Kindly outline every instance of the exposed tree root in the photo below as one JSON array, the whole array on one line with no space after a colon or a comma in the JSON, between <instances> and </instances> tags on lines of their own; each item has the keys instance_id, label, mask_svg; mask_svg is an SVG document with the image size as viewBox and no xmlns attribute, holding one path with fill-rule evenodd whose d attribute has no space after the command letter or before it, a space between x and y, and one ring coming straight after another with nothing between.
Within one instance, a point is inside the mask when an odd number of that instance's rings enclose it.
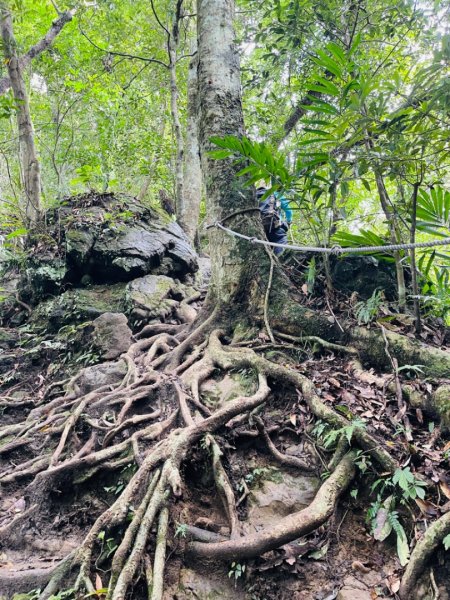
<instances>
[{"instance_id":1,"label":"exposed tree root","mask_svg":"<svg viewBox=\"0 0 450 600\"><path fill-rule=\"evenodd\" d=\"M305 472L312 472L317 471L315 467L307 464L299 458L281 453L276 447L272 441L264 425L263 420L257 416L254 419L257 425L258 430L262 436L271 455L282 465L299 469Z\"/></svg>"},{"instance_id":2,"label":"exposed tree root","mask_svg":"<svg viewBox=\"0 0 450 600\"><path fill-rule=\"evenodd\" d=\"M151 585L151 600L161 600L163 596L164 573L166 550L167 535L169 518L169 511L167 507L164 507L161 511L159 518L155 556L153 570L153 577Z\"/></svg>"},{"instance_id":3,"label":"exposed tree root","mask_svg":"<svg viewBox=\"0 0 450 600\"><path fill-rule=\"evenodd\" d=\"M279 547L311 532L327 520L332 514L339 496L345 491L352 480L355 472L354 461L355 456L354 452L350 452L342 460L334 472L322 485L312 503L306 508L290 515L280 520L276 527L270 529L264 529L257 533L235 540L208 544L199 542L191 542L190 551L195 555L210 559L227 560L234 560L254 557Z\"/></svg>"},{"instance_id":4,"label":"exposed tree root","mask_svg":"<svg viewBox=\"0 0 450 600\"><path fill-rule=\"evenodd\" d=\"M236 510L235 499L232 487L221 461L222 451L212 435L208 435L206 439L211 448L212 454L212 461L213 473L216 486L228 519L230 530L230 538L233 539L239 536L239 522Z\"/></svg>"},{"instance_id":5,"label":"exposed tree root","mask_svg":"<svg viewBox=\"0 0 450 600\"><path fill-rule=\"evenodd\" d=\"M269 452L280 465L309 472L316 470L306 460L281 453L268 434L278 430L277 425L265 426L264 421L253 413L268 401L271 391L269 384L295 392L314 417L327 422L332 428L342 430L351 423L322 401L310 379L294 370L268 360L249 347L225 344L223 331L216 328L219 311L215 311L190 332L184 325L151 324L145 327L122 358L128 368L121 382L83 394L82 372L68 381L65 393L53 397L64 382L54 384L41 405L33 408L24 422L0 428L0 439L6 440L0 450L3 455L27 446L37 455L0 473L0 483L6 485L32 477L25 493L31 511L45 506L50 490L68 482L74 485L90 480L100 471L112 471L134 463L136 471L112 505L99 515L79 548L58 565L40 599L45 600L73 580L79 593L91 593L94 562L101 554L102 538L112 534L119 543L111 562L107 600L124 600L137 579L144 573L150 600L161 600L163 592L165 555L170 515L169 499L183 495L181 466L200 437L210 449L213 478L230 530L229 538L188 525L190 552L203 557L224 560L254 557L309 533L328 519L354 476L354 451L349 450L346 436L342 435L335 454L329 465L332 474L322 485L310 506L281 520L275 528L242 537L236 506L245 499L246 493L236 502L232 484L224 467L222 449L213 434L226 425L228 431L237 429L236 435L262 436ZM202 402L201 384L214 373L250 368L258 375L258 387L255 393L230 400L212 411ZM371 455L384 472L391 472L398 466L386 447L364 427L354 427L352 442ZM313 336L299 338L274 331L274 335L292 342L313 342L328 350L355 354L357 350ZM1 529L8 532L17 525L23 527L31 513L26 512ZM153 567L149 555L150 533L158 523ZM38 444L49 449L42 456Z\"/></svg>"},{"instance_id":6,"label":"exposed tree root","mask_svg":"<svg viewBox=\"0 0 450 600\"><path fill-rule=\"evenodd\" d=\"M293 342L302 343L311 343L316 344L325 349L329 350L348 354L357 355L359 350L351 346L346 346L339 344L333 343L323 339L317 336L294 336L286 334L276 331L275 334L276 336Z\"/></svg>"},{"instance_id":7,"label":"exposed tree root","mask_svg":"<svg viewBox=\"0 0 450 600\"><path fill-rule=\"evenodd\" d=\"M402 579L399 593L402 600L409 600L414 597L414 590L418 579L422 573L427 563L446 535L450 534L450 512L448 512L431 524L422 537L417 543L414 549Z\"/></svg>"}]
</instances>

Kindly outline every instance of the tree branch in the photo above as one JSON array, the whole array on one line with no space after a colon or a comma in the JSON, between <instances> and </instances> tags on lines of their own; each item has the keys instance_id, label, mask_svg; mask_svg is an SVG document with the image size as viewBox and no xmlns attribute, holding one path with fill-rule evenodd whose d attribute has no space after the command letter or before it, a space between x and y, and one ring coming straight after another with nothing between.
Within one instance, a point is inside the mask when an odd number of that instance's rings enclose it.
<instances>
[{"instance_id":1,"label":"tree branch","mask_svg":"<svg viewBox=\"0 0 450 600\"><path fill-rule=\"evenodd\" d=\"M144 57L137 55L115 51L108 49L103 48L99 46L85 33L81 27L81 23L79 23L79 31L92 46L98 50L105 53L109 54L113 56L120 56L125 58L134 59L149 63L154 63L163 66L168 69L169 65L158 59Z\"/></svg>"},{"instance_id":2,"label":"tree branch","mask_svg":"<svg viewBox=\"0 0 450 600\"><path fill-rule=\"evenodd\" d=\"M70 22L73 18L76 12L76 9L72 9L61 14L61 15L58 19L54 20L50 28L44 37L37 43L30 48L27 53L20 57L19 64L22 71L26 67L30 64L31 60L50 47L54 40L61 31L66 23ZM11 82L8 76L0 79L0 95L6 93L11 86Z\"/></svg>"}]
</instances>

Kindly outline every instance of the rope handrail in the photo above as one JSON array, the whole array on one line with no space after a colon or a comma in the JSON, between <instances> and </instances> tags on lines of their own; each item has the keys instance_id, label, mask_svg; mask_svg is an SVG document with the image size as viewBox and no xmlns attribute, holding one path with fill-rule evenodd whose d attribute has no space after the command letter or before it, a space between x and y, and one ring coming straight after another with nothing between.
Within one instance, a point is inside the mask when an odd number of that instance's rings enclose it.
<instances>
[{"instance_id":1,"label":"rope handrail","mask_svg":"<svg viewBox=\"0 0 450 600\"><path fill-rule=\"evenodd\" d=\"M338 245L329 248L325 247L302 246L290 244L282 244L259 239L255 237L251 237L237 232L224 226L219 221L207 227L215 227L222 230L228 234L238 238L246 240L250 242L277 248L289 249L295 251L312 252L337 255L351 253L369 252L374 253L389 251L405 250L419 248L425 248L450 245L450 237L439 240L433 240L425 242L420 242L400 244L392 244L380 246L372 246L352 247L344 248Z\"/></svg>"}]
</instances>

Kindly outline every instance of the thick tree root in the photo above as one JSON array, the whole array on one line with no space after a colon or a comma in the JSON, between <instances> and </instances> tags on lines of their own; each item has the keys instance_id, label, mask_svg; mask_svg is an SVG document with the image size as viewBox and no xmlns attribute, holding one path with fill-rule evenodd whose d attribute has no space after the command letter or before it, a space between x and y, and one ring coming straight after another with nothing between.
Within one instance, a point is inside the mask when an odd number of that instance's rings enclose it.
<instances>
[{"instance_id":1,"label":"thick tree root","mask_svg":"<svg viewBox=\"0 0 450 600\"><path fill-rule=\"evenodd\" d=\"M95 559L102 551L102 539L113 534L119 545L112 559L107 600L124 600L141 573L145 573L150 600L162 599L165 556L170 514L169 500L182 495L184 485L180 474L182 464L201 437L211 450L211 465L216 489L230 528L229 540L189 525L189 536L200 541L190 543L191 551L201 556L223 560L253 557L284 544L313 530L327 520L354 476L354 451L336 453L330 478L322 485L310 506L281 520L274 529L241 538L233 486L224 467L224 456L215 433L221 428L238 429L237 434L262 436L269 452L281 465L306 471L315 470L303 460L280 452L268 434L277 427L265 427L263 420L253 414L268 401L271 392L268 381L297 393L313 415L337 429L348 427L350 422L323 402L309 379L296 371L270 361L249 348L226 345L223 331L214 328L219 314L217 310L192 331L183 326L148 325L136 336L137 340L121 358L127 364L127 374L114 386L105 386L87 394L82 392L82 379L79 374L69 381L66 392L33 409L23 423L0 429L0 438L6 439L4 454L25 445L35 449L37 440L49 448L45 456L36 456L0 473L0 483L7 485L26 477L34 476L25 493L29 505L45 506L51 490L61 484L86 482L101 470L113 470L134 463L137 469L113 504L97 518L79 548L59 565L41 596L44 600L75 579L75 587L80 594L93 592L91 576ZM201 384L216 371L238 370L243 368L257 371L259 388L252 395L233 398L213 412L202 403ZM354 429L352 441L370 454L385 471L393 471L397 465L383 445L362 426ZM153 567L148 554L152 529L158 522L158 529ZM332 351L344 351L343 347L316 339L310 340ZM246 431L256 422L258 430Z\"/></svg>"},{"instance_id":2,"label":"thick tree root","mask_svg":"<svg viewBox=\"0 0 450 600\"><path fill-rule=\"evenodd\" d=\"M151 595L150 600L161 600L163 596L164 573L166 550L167 537L169 517L169 511L167 507L164 507L161 511L159 518L155 556L153 570L153 576L151 584Z\"/></svg>"},{"instance_id":3,"label":"thick tree root","mask_svg":"<svg viewBox=\"0 0 450 600\"><path fill-rule=\"evenodd\" d=\"M411 600L414 596L414 590L418 579L422 573L427 563L435 551L442 543L443 538L450 533L450 512L448 512L431 524L422 537L417 543L411 555L411 557L401 581L399 593L402 600Z\"/></svg>"},{"instance_id":4,"label":"thick tree root","mask_svg":"<svg viewBox=\"0 0 450 600\"><path fill-rule=\"evenodd\" d=\"M194 555L209 559L228 560L235 560L255 557L281 546L309 533L321 525L333 514L338 498L347 488L354 476L355 472L354 460L355 452L350 452L342 460L334 472L322 485L312 503L306 508L281 519L276 526L236 540L214 543L191 542L189 549Z\"/></svg>"}]
</instances>

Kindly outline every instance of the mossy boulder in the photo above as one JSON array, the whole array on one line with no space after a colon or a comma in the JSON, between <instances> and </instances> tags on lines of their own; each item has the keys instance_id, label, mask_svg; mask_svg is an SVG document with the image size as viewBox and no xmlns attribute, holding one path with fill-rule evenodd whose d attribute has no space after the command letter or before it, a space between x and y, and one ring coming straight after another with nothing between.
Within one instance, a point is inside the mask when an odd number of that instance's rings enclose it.
<instances>
[{"instance_id":1,"label":"mossy boulder","mask_svg":"<svg viewBox=\"0 0 450 600\"><path fill-rule=\"evenodd\" d=\"M433 395L433 403L436 411L440 419L441 426L446 432L450 431L450 384L444 384L437 388Z\"/></svg>"},{"instance_id":2,"label":"mossy boulder","mask_svg":"<svg viewBox=\"0 0 450 600\"><path fill-rule=\"evenodd\" d=\"M126 283L119 283L114 285L93 286L86 288L77 288L69 290L57 297L40 303L35 309L31 317L31 323L41 327L47 328L51 331L56 331L61 327L69 323L88 321L95 319L104 313L111 312L123 313L126 307Z\"/></svg>"},{"instance_id":3,"label":"mossy boulder","mask_svg":"<svg viewBox=\"0 0 450 600\"><path fill-rule=\"evenodd\" d=\"M162 275L149 275L134 280L127 285L126 293L127 297L126 300L128 311L133 322L163 318L168 317L173 310L184 296L183 287L180 283L169 277Z\"/></svg>"},{"instance_id":4,"label":"mossy boulder","mask_svg":"<svg viewBox=\"0 0 450 600\"><path fill-rule=\"evenodd\" d=\"M48 230L44 238L34 235L28 251L30 256L23 270L18 292L23 301L35 305L41 301L60 294L71 288L92 285L114 284L131 281L149 274L163 275L185 281L198 270L197 256L179 225L151 208L140 203L132 197L121 195L91 193L66 200L60 208L47 214Z\"/></svg>"},{"instance_id":5,"label":"mossy boulder","mask_svg":"<svg viewBox=\"0 0 450 600\"><path fill-rule=\"evenodd\" d=\"M20 297L31 304L36 304L40 299L58 295L62 290L66 275L66 262L59 258L47 258L40 261L33 259L23 272L19 286Z\"/></svg>"}]
</instances>

